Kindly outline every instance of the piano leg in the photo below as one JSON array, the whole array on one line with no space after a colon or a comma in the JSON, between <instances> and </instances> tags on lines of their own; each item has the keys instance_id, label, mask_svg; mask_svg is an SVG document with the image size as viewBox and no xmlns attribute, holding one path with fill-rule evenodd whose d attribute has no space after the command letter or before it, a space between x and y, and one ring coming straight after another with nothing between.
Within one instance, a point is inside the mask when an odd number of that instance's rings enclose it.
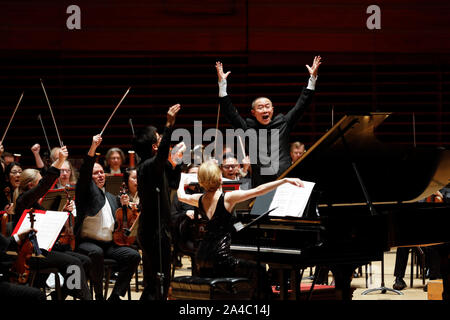
<instances>
[{"instance_id":1,"label":"piano leg","mask_svg":"<svg viewBox=\"0 0 450 320\"><path fill-rule=\"evenodd\" d=\"M287 300L289 296L288 289L289 291L289 284L288 286L290 271L289 269L280 269L279 272L279 276L280 276L279 280L280 286L280 300Z\"/></svg>"},{"instance_id":2,"label":"piano leg","mask_svg":"<svg viewBox=\"0 0 450 320\"><path fill-rule=\"evenodd\" d=\"M351 288L352 275L357 266L358 265L352 264L341 264L337 265L330 266L330 270L332 271L334 277L336 296L338 300L351 300L353 294Z\"/></svg>"}]
</instances>

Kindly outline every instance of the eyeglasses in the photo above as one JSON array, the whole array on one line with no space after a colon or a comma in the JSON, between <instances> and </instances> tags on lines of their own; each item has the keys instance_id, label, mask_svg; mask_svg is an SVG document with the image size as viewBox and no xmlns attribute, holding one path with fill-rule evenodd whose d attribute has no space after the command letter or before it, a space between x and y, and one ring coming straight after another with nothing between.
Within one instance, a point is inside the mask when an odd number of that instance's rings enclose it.
<instances>
[{"instance_id":1,"label":"eyeglasses","mask_svg":"<svg viewBox=\"0 0 450 320\"><path fill-rule=\"evenodd\" d=\"M71 169L61 169L59 170L63 173L70 173L71 171Z\"/></svg>"},{"instance_id":2,"label":"eyeglasses","mask_svg":"<svg viewBox=\"0 0 450 320\"><path fill-rule=\"evenodd\" d=\"M14 171L10 171L10 174L15 175L19 174L19 176L22 172L22 170L18 170L16 171L15 169Z\"/></svg>"},{"instance_id":3,"label":"eyeglasses","mask_svg":"<svg viewBox=\"0 0 450 320\"><path fill-rule=\"evenodd\" d=\"M239 167L239 164L234 164L236 165L223 165L223 168L226 169L233 169Z\"/></svg>"}]
</instances>

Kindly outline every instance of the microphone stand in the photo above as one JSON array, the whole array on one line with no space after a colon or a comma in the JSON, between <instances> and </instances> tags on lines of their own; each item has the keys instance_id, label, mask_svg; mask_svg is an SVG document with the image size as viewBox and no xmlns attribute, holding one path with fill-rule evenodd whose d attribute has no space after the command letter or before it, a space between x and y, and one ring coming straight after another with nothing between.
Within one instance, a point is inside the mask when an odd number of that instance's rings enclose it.
<instances>
[{"instance_id":1,"label":"microphone stand","mask_svg":"<svg viewBox=\"0 0 450 320\"><path fill-rule=\"evenodd\" d=\"M275 207L263 213L258 217L249 223L245 225L243 225L239 222L234 224L235 231L238 232L248 228L253 225L256 224L257 234L256 240L257 252L256 257L257 255L257 295L256 295L258 299L261 299L261 286L260 281L262 264L261 266L261 256L260 258L261 249L260 232L261 234L260 224L263 219L267 217L270 213L276 209L278 208L276 207Z\"/></svg>"},{"instance_id":2,"label":"microphone stand","mask_svg":"<svg viewBox=\"0 0 450 320\"><path fill-rule=\"evenodd\" d=\"M164 280L165 276L163 272L162 263L162 247L161 236L162 238L161 231L161 220L160 199L160 189L157 187L155 188L158 194L157 199L158 207L157 212L158 210L158 223L159 243L159 271L157 274L158 280L159 278L160 288L160 297L161 301L163 299L164 291Z\"/></svg>"}]
</instances>

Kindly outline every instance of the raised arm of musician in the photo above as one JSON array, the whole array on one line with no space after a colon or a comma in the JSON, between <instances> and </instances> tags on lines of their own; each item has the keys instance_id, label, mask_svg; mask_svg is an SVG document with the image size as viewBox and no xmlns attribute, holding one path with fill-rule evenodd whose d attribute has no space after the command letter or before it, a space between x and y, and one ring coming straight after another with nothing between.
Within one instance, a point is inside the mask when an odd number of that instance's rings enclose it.
<instances>
[{"instance_id":1,"label":"raised arm of musician","mask_svg":"<svg viewBox=\"0 0 450 320\"><path fill-rule=\"evenodd\" d=\"M175 121L177 113L181 110L181 104L175 104L168 109L167 115L167 119L162 136L162 138L158 137L157 143L153 145L154 151L157 151L157 161L161 164L165 164L169 157L170 144L172 131Z\"/></svg>"},{"instance_id":2,"label":"raised arm of musician","mask_svg":"<svg viewBox=\"0 0 450 320\"><path fill-rule=\"evenodd\" d=\"M36 166L38 169L42 169L45 166L43 161L40 155L40 145L36 143L31 148L31 150L35 159Z\"/></svg>"},{"instance_id":3,"label":"raised arm of musician","mask_svg":"<svg viewBox=\"0 0 450 320\"><path fill-rule=\"evenodd\" d=\"M90 148L88 152L88 154L90 157L94 157L95 155L96 150L101 143L102 142L102 138L100 134L96 134L98 135L93 136L92 141Z\"/></svg>"},{"instance_id":4,"label":"raised arm of musician","mask_svg":"<svg viewBox=\"0 0 450 320\"><path fill-rule=\"evenodd\" d=\"M294 125L298 122L308 107L311 103L315 90L316 83L318 75L318 69L322 62L322 58L319 56L315 56L313 62L312 66L306 65L306 67L310 75L307 87L303 89L303 90L294 107L285 114L285 117L288 124L288 127L292 129Z\"/></svg>"},{"instance_id":5,"label":"raised arm of musician","mask_svg":"<svg viewBox=\"0 0 450 320\"><path fill-rule=\"evenodd\" d=\"M241 128L245 130L247 129L247 124L244 118L240 116L237 110L232 103L230 98L227 93L227 78L231 72L231 71L224 73L223 68L223 64L220 62L216 62L216 68L218 80L219 92L219 103L222 108L221 112L227 119L231 123L234 128Z\"/></svg>"},{"instance_id":6,"label":"raised arm of musician","mask_svg":"<svg viewBox=\"0 0 450 320\"><path fill-rule=\"evenodd\" d=\"M58 159L51 165L54 167L60 170L68 156L68 151L66 146L62 146L64 147L61 147L58 153Z\"/></svg>"},{"instance_id":7,"label":"raised arm of musician","mask_svg":"<svg viewBox=\"0 0 450 320\"><path fill-rule=\"evenodd\" d=\"M231 212L236 204L265 194L270 191L285 183L289 183L299 187L304 187L303 183L300 179L296 178L282 178L284 179L277 180L260 185L255 188L247 190L240 190L232 191L225 193L224 200L224 204L227 211Z\"/></svg>"},{"instance_id":8,"label":"raised arm of musician","mask_svg":"<svg viewBox=\"0 0 450 320\"><path fill-rule=\"evenodd\" d=\"M185 193L185 188L189 186L190 181L189 176L184 176L184 178L180 179L180 183L177 192L177 196L179 201L186 203L193 206L198 207L198 202L202 194L201 193L189 194Z\"/></svg>"}]
</instances>

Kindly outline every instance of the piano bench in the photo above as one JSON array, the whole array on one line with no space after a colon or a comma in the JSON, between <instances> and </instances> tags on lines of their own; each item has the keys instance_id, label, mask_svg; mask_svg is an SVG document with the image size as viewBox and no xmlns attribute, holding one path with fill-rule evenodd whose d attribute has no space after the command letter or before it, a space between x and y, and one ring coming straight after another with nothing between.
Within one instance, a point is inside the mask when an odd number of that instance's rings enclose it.
<instances>
[{"instance_id":1,"label":"piano bench","mask_svg":"<svg viewBox=\"0 0 450 320\"><path fill-rule=\"evenodd\" d=\"M193 276L177 276L171 282L171 286L172 290L171 299L178 300L250 300L252 292L253 291L249 281L247 278L235 278L231 277L221 278L204 278Z\"/></svg>"}]
</instances>

